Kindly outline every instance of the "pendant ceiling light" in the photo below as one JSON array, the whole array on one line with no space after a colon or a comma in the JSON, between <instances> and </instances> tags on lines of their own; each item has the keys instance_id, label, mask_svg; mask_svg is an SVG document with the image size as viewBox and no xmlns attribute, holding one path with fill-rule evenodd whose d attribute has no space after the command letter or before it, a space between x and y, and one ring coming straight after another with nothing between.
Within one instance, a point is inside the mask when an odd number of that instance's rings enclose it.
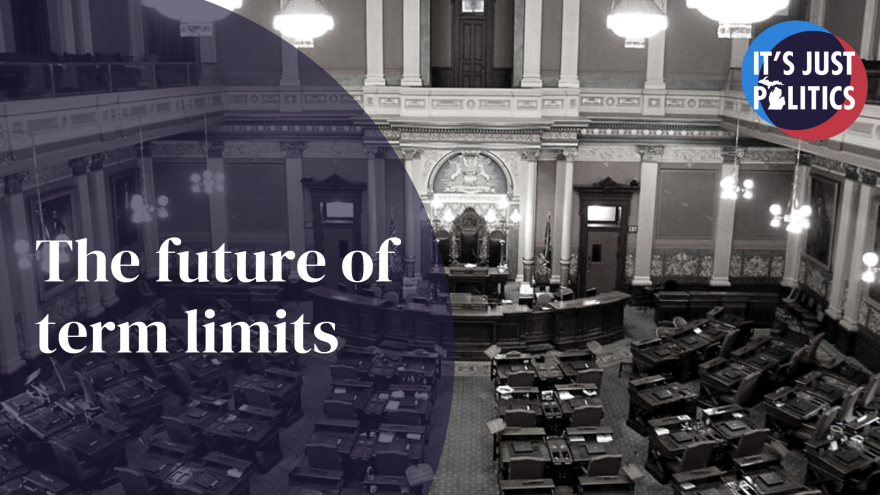
<instances>
[{"instance_id":1,"label":"pendant ceiling light","mask_svg":"<svg viewBox=\"0 0 880 495\"><path fill-rule=\"evenodd\" d=\"M294 46L298 48L314 48L314 39L319 38L334 28L334 19L320 2L316 0L289 0L276 15L273 20L273 28L279 32L286 38L291 39Z\"/></svg>"},{"instance_id":2,"label":"pendant ceiling light","mask_svg":"<svg viewBox=\"0 0 880 495\"><path fill-rule=\"evenodd\" d=\"M143 0L143 5L156 10L166 17L188 23L214 22L225 18L233 11L239 9L243 6L243 0Z\"/></svg>"},{"instance_id":3,"label":"pendant ceiling light","mask_svg":"<svg viewBox=\"0 0 880 495\"><path fill-rule=\"evenodd\" d=\"M718 32L718 38L737 38L748 39L752 37L752 25L765 20L789 6L790 0L687 0L688 7L699 11L705 16L719 23Z\"/></svg>"},{"instance_id":4,"label":"pendant ceiling light","mask_svg":"<svg viewBox=\"0 0 880 495\"><path fill-rule=\"evenodd\" d=\"M625 39L625 47L630 48L645 48L645 40L667 29L668 25L668 18L661 8L652 0L616 0L606 21L607 28L613 31L616 35Z\"/></svg>"},{"instance_id":5,"label":"pendant ceiling light","mask_svg":"<svg viewBox=\"0 0 880 495\"><path fill-rule=\"evenodd\" d=\"M772 218L770 224L772 228L780 228L785 224L787 232L794 234L799 234L810 228L811 223L810 218L812 214L812 209L810 205L800 203L798 195L797 187L799 175L801 147L801 143L799 140L792 187L792 192L788 207L787 213L780 204L774 204L769 207Z\"/></svg>"}]
</instances>

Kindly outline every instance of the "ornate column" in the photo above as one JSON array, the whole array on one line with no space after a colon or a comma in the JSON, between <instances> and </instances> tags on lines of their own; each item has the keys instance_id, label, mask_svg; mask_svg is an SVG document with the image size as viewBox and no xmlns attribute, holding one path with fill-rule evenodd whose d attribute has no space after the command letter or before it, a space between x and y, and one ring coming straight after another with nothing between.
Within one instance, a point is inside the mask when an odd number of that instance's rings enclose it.
<instances>
[{"instance_id":1,"label":"ornate column","mask_svg":"<svg viewBox=\"0 0 880 495\"><path fill-rule=\"evenodd\" d=\"M380 244L380 230L381 220L379 208L380 208L380 191L379 187L380 177L380 166L379 161L384 160L384 155L381 148L374 148L368 147L366 150L368 155L367 162L367 202L368 224L368 240L366 250L374 256Z\"/></svg>"},{"instance_id":2,"label":"ornate column","mask_svg":"<svg viewBox=\"0 0 880 495\"><path fill-rule=\"evenodd\" d=\"M222 243L228 245L229 239L226 194L222 192L215 192L208 194L209 204L211 233L212 249L218 249ZM223 157L223 145L220 143L210 143L208 151L207 169L214 174L225 173L225 163Z\"/></svg>"},{"instance_id":3,"label":"ornate column","mask_svg":"<svg viewBox=\"0 0 880 495\"><path fill-rule=\"evenodd\" d=\"M304 195L302 182L303 174L303 164L302 155L305 148L305 143L299 142L282 142L281 146L285 154L286 187L288 200L287 204L288 232L289 246L298 256L305 252L304 219Z\"/></svg>"},{"instance_id":4,"label":"ornate column","mask_svg":"<svg viewBox=\"0 0 880 495\"><path fill-rule=\"evenodd\" d=\"M521 83L521 87L534 88L539 88L543 86L541 74L541 53L542 19L543 0L525 0L523 55L523 74Z\"/></svg>"},{"instance_id":5,"label":"ornate column","mask_svg":"<svg viewBox=\"0 0 880 495\"><path fill-rule=\"evenodd\" d=\"M539 150L529 150L521 153L523 175L523 186L521 196L521 208L522 242L523 246L522 253L522 281L527 284L532 285L535 257L535 225L536 203L537 161Z\"/></svg>"},{"instance_id":6,"label":"ornate column","mask_svg":"<svg viewBox=\"0 0 880 495\"><path fill-rule=\"evenodd\" d=\"M639 146L637 150L641 157L641 168L638 207L638 230L636 236L636 248L634 269L633 286L651 286L651 264L654 235L655 215L659 174L659 163L665 148L661 146Z\"/></svg>"},{"instance_id":7,"label":"ornate column","mask_svg":"<svg viewBox=\"0 0 880 495\"><path fill-rule=\"evenodd\" d=\"M788 233L787 237L785 267L784 274L781 284L787 287L798 287L798 278L799 270L807 233L798 234ZM803 164L803 156L802 154L801 164L798 164L796 169L797 181L795 185L797 198L804 203L807 196L810 174L810 170L809 166Z\"/></svg>"},{"instance_id":8,"label":"ornate column","mask_svg":"<svg viewBox=\"0 0 880 495\"><path fill-rule=\"evenodd\" d=\"M78 0L75 7L76 11L76 23L80 29L76 30L77 38L77 47L80 53L94 53L93 45L92 28L90 9L90 0Z\"/></svg>"},{"instance_id":9,"label":"ornate column","mask_svg":"<svg viewBox=\"0 0 880 495\"><path fill-rule=\"evenodd\" d=\"M92 157L89 189L93 192L92 196L95 202L94 219L94 227L95 239L90 239L90 245L104 252L109 259L116 254L115 243L112 232L111 207L108 203L109 195L107 189L105 174L103 168L105 156L100 154ZM108 273L107 282L101 284L102 305L106 308L113 307L119 300L116 291L116 279Z\"/></svg>"},{"instance_id":10,"label":"ornate column","mask_svg":"<svg viewBox=\"0 0 880 495\"><path fill-rule=\"evenodd\" d=\"M409 179L404 178L405 198L405 240L404 244L405 256L405 278L415 278L420 248L420 222L422 205L415 186L418 174L415 168L416 162L420 157L422 151L414 149L402 149L402 155L405 165L405 170Z\"/></svg>"},{"instance_id":11,"label":"ornate column","mask_svg":"<svg viewBox=\"0 0 880 495\"><path fill-rule=\"evenodd\" d=\"M809 4L808 21L812 23L816 24L820 26L824 26L824 21L826 6L826 0L810 0Z\"/></svg>"},{"instance_id":12,"label":"ornate column","mask_svg":"<svg viewBox=\"0 0 880 495\"><path fill-rule=\"evenodd\" d=\"M562 40L561 53L560 74L558 86L561 88L580 88L580 83L578 73L578 61L579 57L578 50L579 44L580 10L580 0L563 0Z\"/></svg>"},{"instance_id":13,"label":"ornate column","mask_svg":"<svg viewBox=\"0 0 880 495\"><path fill-rule=\"evenodd\" d=\"M366 0L366 46L367 72L364 84L366 86L385 86L384 68L383 23L383 0Z\"/></svg>"},{"instance_id":14,"label":"ornate column","mask_svg":"<svg viewBox=\"0 0 880 495\"><path fill-rule=\"evenodd\" d=\"M861 57L868 60L873 60L876 56L876 47L874 43L876 31L877 0L865 0L865 11L860 42L860 47L858 52Z\"/></svg>"},{"instance_id":15,"label":"ornate column","mask_svg":"<svg viewBox=\"0 0 880 495\"><path fill-rule=\"evenodd\" d=\"M643 100L643 115L665 115L665 95L666 91L665 78L665 47L666 31L662 31L653 37L647 40L646 76L644 90L646 96ZM666 0L661 0L661 9L666 12Z\"/></svg>"},{"instance_id":16,"label":"ornate column","mask_svg":"<svg viewBox=\"0 0 880 495\"><path fill-rule=\"evenodd\" d=\"M26 364L20 355L18 337L19 333L15 316L16 312L13 302L12 294L19 289L14 287L11 276L17 265L17 260L7 258L9 249L0 249L0 293L8 296L0 297L0 375L10 375L21 369ZM0 245L5 247L14 245L15 239L7 238L4 229L0 228ZM21 276L29 276L29 273L21 273Z\"/></svg>"},{"instance_id":17,"label":"ornate column","mask_svg":"<svg viewBox=\"0 0 880 495\"><path fill-rule=\"evenodd\" d=\"M876 221L876 176L874 176L860 186L858 194L858 208L855 222L856 226L851 247L851 260L848 278L848 290L846 290L843 318L840 323L846 330L853 331L858 330L859 311L865 287L865 283L861 281L861 276L864 269L861 259L864 253L873 249L873 237L869 235L869 225Z\"/></svg>"},{"instance_id":18,"label":"ornate column","mask_svg":"<svg viewBox=\"0 0 880 495\"><path fill-rule=\"evenodd\" d=\"M730 270L730 260L732 252L733 234L737 200L722 199L719 194L717 201L717 208L718 214L715 233L713 263L713 273L710 282L710 286L717 287L727 287L731 285L729 278ZM722 151L723 162L721 168L721 178L732 176L736 170L736 160L741 159L745 154L745 150L741 148L737 150L729 149ZM739 152L739 157L734 155Z\"/></svg>"},{"instance_id":19,"label":"ornate column","mask_svg":"<svg viewBox=\"0 0 880 495\"><path fill-rule=\"evenodd\" d=\"M853 234L854 216L857 210L856 198L858 189L858 170L854 167L847 166L847 178L843 184L840 205L840 212L834 236L836 248L833 252L832 269L832 280L829 295L829 305L826 311L827 316L839 321L843 314L845 288L849 273L849 265L852 252L847 247L853 245L851 238ZM861 255L857 258L852 258L855 265L861 266ZM863 224L863 231L868 224Z\"/></svg>"},{"instance_id":20,"label":"ornate column","mask_svg":"<svg viewBox=\"0 0 880 495\"><path fill-rule=\"evenodd\" d=\"M20 271L18 278L19 284L17 289L20 295L20 318L24 343L23 354L24 358L30 360L40 356L37 322L41 320L42 316L39 306L39 283L38 278L41 274L39 266L34 262L30 269ZM15 240L22 239L27 240L30 244L29 252L33 253L35 247L34 238L30 232L29 224L32 217L21 189L28 174L18 173L5 178L6 195L7 203L12 221L13 233Z\"/></svg>"},{"instance_id":21,"label":"ornate column","mask_svg":"<svg viewBox=\"0 0 880 495\"><path fill-rule=\"evenodd\" d=\"M127 0L129 18L128 27L128 31L130 38L130 53L136 61L143 60L146 52L144 30L143 11L142 0Z\"/></svg>"},{"instance_id":22,"label":"ornate column","mask_svg":"<svg viewBox=\"0 0 880 495\"><path fill-rule=\"evenodd\" d=\"M574 161L577 155L577 148L562 151L565 161L562 172L563 176L562 205L562 219L560 255L560 287L568 287L569 283L571 260L571 229L573 209L573 175Z\"/></svg>"},{"instance_id":23,"label":"ornate column","mask_svg":"<svg viewBox=\"0 0 880 495\"><path fill-rule=\"evenodd\" d=\"M421 55L421 0L415 0L413 1L403 1L403 72L401 82L401 86L411 86L422 87L422 81L420 73L421 69L420 57Z\"/></svg>"},{"instance_id":24,"label":"ornate column","mask_svg":"<svg viewBox=\"0 0 880 495\"><path fill-rule=\"evenodd\" d=\"M83 238L89 239L89 250L100 249L94 226L91 205L92 195L89 189L89 174L91 162L91 157L70 160L68 164L73 174L78 200L79 211L78 212L83 230ZM84 285L87 308L87 316L91 318L95 317L102 313L104 309L102 304L99 284L86 281ZM90 278L96 273L96 258L89 255L88 260ZM105 251L105 256L112 256L112 251L109 253ZM74 251L74 255L79 257L79 253ZM112 276L108 272L108 277Z\"/></svg>"},{"instance_id":25,"label":"ornate column","mask_svg":"<svg viewBox=\"0 0 880 495\"><path fill-rule=\"evenodd\" d=\"M159 245L158 220L154 218L154 221L142 223L142 234L144 245L145 255L142 261L142 266L147 278L158 278L159 274L158 267L158 259L156 255ZM150 201L155 201L156 196L153 172L153 162L150 146L145 144L142 155L139 146L136 148L136 152L139 157L139 166L142 170L142 177L146 177L146 182L143 186L147 200Z\"/></svg>"}]
</instances>

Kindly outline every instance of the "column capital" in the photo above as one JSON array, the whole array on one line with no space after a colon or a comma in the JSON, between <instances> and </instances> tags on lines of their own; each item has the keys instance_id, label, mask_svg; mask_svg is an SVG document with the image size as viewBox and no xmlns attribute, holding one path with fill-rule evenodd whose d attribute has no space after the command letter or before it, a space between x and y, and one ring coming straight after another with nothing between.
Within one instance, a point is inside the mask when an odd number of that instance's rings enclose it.
<instances>
[{"instance_id":1,"label":"column capital","mask_svg":"<svg viewBox=\"0 0 880 495\"><path fill-rule=\"evenodd\" d=\"M368 159L385 159L388 153L393 153L393 148L386 146L368 144L364 146L364 152Z\"/></svg>"},{"instance_id":2,"label":"column capital","mask_svg":"<svg viewBox=\"0 0 880 495\"><path fill-rule=\"evenodd\" d=\"M573 162L578 155L578 151L577 146L573 148L563 148L558 151L558 155L568 162Z\"/></svg>"},{"instance_id":3,"label":"column capital","mask_svg":"<svg viewBox=\"0 0 880 495\"><path fill-rule=\"evenodd\" d=\"M643 162L649 162L656 163L660 161L663 155L665 150L665 146L653 145L641 145L637 147L637 152L641 157Z\"/></svg>"},{"instance_id":4,"label":"column capital","mask_svg":"<svg viewBox=\"0 0 880 495\"><path fill-rule=\"evenodd\" d=\"M400 156L406 161L416 160L416 159L420 158L422 152L420 149L408 148L400 148Z\"/></svg>"},{"instance_id":5,"label":"column capital","mask_svg":"<svg viewBox=\"0 0 880 495\"><path fill-rule=\"evenodd\" d=\"M225 150L225 146L223 141L208 141L210 142L201 143L200 148L206 153L209 158L223 158L223 154Z\"/></svg>"},{"instance_id":6,"label":"column capital","mask_svg":"<svg viewBox=\"0 0 880 495\"><path fill-rule=\"evenodd\" d=\"M86 156L70 160L68 163L73 175L78 176L86 175L90 172L92 163L92 156Z\"/></svg>"},{"instance_id":7,"label":"column capital","mask_svg":"<svg viewBox=\"0 0 880 495\"><path fill-rule=\"evenodd\" d=\"M303 142L295 142L297 141L285 142L283 140L280 144L282 151L284 151L286 158L302 158L304 150L307 145Z\"/></svg>"},{"instance_id":8,"label":"column capital","mask_svg":"<svg viewBox=\"0 0 880 495\"><path fill-rule=\"evenodd\" d=\"M522 150L520 154L521 159L525 161L537 161L538 157L540 153L540 150Z\"/></svg>"},{"instance_id":9,"label":"column capital","mask_svg":"<svg viewBox=\"0 0 880 495\"><path fill-rule=\"evenodd\" d=\"M10 195L14 194L21 193L23 188L23 185L27 178L27 174L22 172L18 172L4 177L3 180L5 187L4 187L6 195Z\"/></svg>"}]
</instances>

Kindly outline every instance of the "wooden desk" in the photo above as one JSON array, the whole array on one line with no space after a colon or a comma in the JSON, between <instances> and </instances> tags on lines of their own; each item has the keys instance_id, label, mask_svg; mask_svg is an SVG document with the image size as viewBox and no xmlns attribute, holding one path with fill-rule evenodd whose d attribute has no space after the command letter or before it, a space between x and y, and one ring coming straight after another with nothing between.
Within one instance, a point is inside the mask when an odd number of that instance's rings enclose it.
<instances>
[{"instance_id":1,"label":"wooden desk","mask_svg":"<svg viewBox=\"0 0 880 495\"><path fill-rule=\"evenodd\" d=\"M648 433L648 421L655 418L679 415L693 415L697 394L677 382L634 391L630 389L630 407L627 425L645 437Z\"/></svg>"},{"instance_id":2,"label":"wooden desk","mask_svg":"<svg viewBox=\"0 0 880 495\"><path fill-rule=\"evenodd\" d=\"M876 466L878 459L870 453L868 448L851 448L845 443L840 444L838 450L834 451L829 450L830 440L824 439L818 442L810 442L805 445L805 452L807 459L807 473L805 481L808 485L821 488L829 493L844 493L855 492L855 479L864 478L865 474ZM844 490L838 491L837 486L842 486Z\"/></svg>"},{"instance_id":3,"label":"wooden desk","mask_svg":"<svg viewBox=\"0 0 880 495\"><path fill-rule=\"evenodd\" d=\"M843 400L844 394L851 388L856 386L852 383L820 370L815 370L800 377L795 380L795 385L797 389L806 391L815 396L833 405L839 404Z\"/></svg>"},{"instance_id":4,"label":"wooden desk","mask_svg":"<svg viewBox=\"0 0 880 495\"><path fill-rule=\"evenodd\" d=\"M773 495L794 494L806 488L803 485L795 480L794 476L782 469L778 469L748 476L745 477L745 480L752 490L758 495Z\"/></svg>"},{"instance_id":5,"label":"wooden desk","mask_svg":"<svg viewBox=\"0 0 880 495\"><path fill-rule=\"evenodd\" d=\"M570 351L563 351L555 357L565 379L570 382L575 382L580 371L596 368L595 358L592 351L586 350L574 350Z\"/></svg>"},{"instance_id":6,"label":"wooden desk","mask_svg":"<svg viewBox=\"0 0 880 495\"><path fill-rule=\"evenodd\" d=\"M278 427L271 422L259 421L240 411L237 416L231 414L221 415L203 430L208 448L212 450L218 450L224 453L253 462L258 466L261 472L265 473L281 460L282 455Z\"/></svg>"},{"instance_id":7,"label":"wooden desk","mask_svg":"<svg viewBox=\"0 0 880 495\"><path fill-rule=\"evenodd\" d=\"M782 431L798 428L801 424L818 416L821 411L830 406L829 403L804 391L797 391L788 387L783 387L778 390L765 396L763 401L765 406L767 426Z\"/></svg>"},{"instance_id":8,"label":"wooden desk","mask_svg":"<svg viewBox=\"0 0 880 495\"><path fill-rule=\"evenodd\" d=\"M536 479L534 480L499 480L499 487L502 494L525 495L553 495L555 492L555 485L553 479Z\"/></svg>"},{"instance_id":9,"label":"wooden desk","mask_svg":"<svg viewBox=\"0 0 880 495\"><path fill-rule=\"evenodd\" d=\"M173 491L176 487L188 487L200 492L208 492L214 495L242 495L248 493L250 486L250 476L244 475L237 478L228 475L227 470L208 466L203 466L198 463L190 462L181 466L171 473L163 484L169 491Z\"/></svg>"}]
</instances>

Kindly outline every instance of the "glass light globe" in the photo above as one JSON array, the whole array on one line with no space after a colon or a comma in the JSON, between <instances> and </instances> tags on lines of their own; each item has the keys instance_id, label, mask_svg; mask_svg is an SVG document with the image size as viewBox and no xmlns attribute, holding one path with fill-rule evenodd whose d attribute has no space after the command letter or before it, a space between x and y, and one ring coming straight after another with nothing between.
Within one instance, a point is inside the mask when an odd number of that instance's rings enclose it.
<instances>
[{"instance_id":1,"label":"glass light globe","mask_svg":"<svg viewBox=\"0 0 880 495\"><path fill-rule=\"evenodd\" d=\"M168 218L169 214L168 214L167 210L163 209L159 209L157 213L158 218L163 219L164 219Z\"/></svg>"},{"instance_id":2,"label":"glass light globe","mask_svg":"<svg viewBox=\"0 0 880 495\"><path fill-rule=\"evenodd\" d=\"M217 172L214 176L215 181L219 183L225 182L225 174L222 172Z\"/></svg>"},{"instance_id":3,"label":"glass light globe","mask_svg":"<svg viewBox=\"0 0 880 495\"><path fill-rule=\"evenodd\" d=\"M748 190L744 191L743 196L744 199L753 199L753 192L750 190L752 189L746 189Z\"/></svg>"},{"instance_id":4,"label":"glass light globe","mask_svg":"<svg viewBox=\"0 0 880 495\"><path fill-rule=\"evenodd\" d=\"M615 4L611 12L606 19L606 27L616 35L627 40L627 47L644 48L644 40L652 37L668 28L668 18L652 0L619 0Z\"/></svg>"},{"instance_id":5,"label":"glass light globe","mask_svg":"<svg viewBox=\"0 0 880 495\"><path fill-rule=\"evenodd\" d=\"M232 11L241 8L244 0L143 0L143 5L156 10L164 16L183 22L214 22L225 18L230 15Z\"/></svg>"},{"instance_id":6,"label":"glass light globe","mask_svg":"<svg viewBox=\"0 0 880 495\"><path fill-rule=\"evenodd\" d=\"M769 208L770 213L775 216L777 216L781 215L783 210L782 209L781 205L777 204L772 204Z\"/></svg>"},{"instance_id":7,"label":"glass light globe","mask_svg":"<svg viewBox=\"0 0 880 495\"><path fill-rule=\"evenodd\" d=\"M191 191L194 193L199 193L201 192L201 188L198 184L194 184L191 188Z\"/></svg>"},{"instance_id":8,"label":"glass light globe","mask_svg":"<svg viewBox=\"0 0 880 495\"><path fill-rule=\"evenodd\" d=\"M433 198L431 202L431 206L435 209L439 209L443 207L443 203L439 198L435 197L436 198Z\"/></svg>"},{"instance_id":9,"label":"glass light globe","mask_svg":"<svg viewBox=\"0 0 880 495\"><path fill-rule=\"evenodd\" d=\"M753 24L766 20L789 5L790 0L739 0L735 1L721 0L687 0L687 7L699 10L703 15L719 23L718 36L722 38L751 38L751 28Z\"/></svg>"},{"instance_id":10,"label":"glass light globe","mask_svg":"<svg viewBox=\"0 0 880 495\"><path fill-rule=\"evenodd\" d=\"M199 183L201 180L201 176L197 173L192 173L190 177L190 181L195 184Z\"/></svg>"},{"instance_id":11,"label":"glass light globe","mask_svg":"<svg viewBox=\"0 0 880 495\"><path fill-rule=\"evenodd\" d=\"M26 240L20 239L15 241L14 246L15 252L19 255L23 255L27 254L30 248L30 243Z\"/></svg>"},{"instance_id":12,"label":"glass light globe","mask_svg":"<svg viewBox=\"0 0 880 495\"><path fill-rule=\"evenodd\" d=\"M510 218L511 222L515 223L519 223L521 220L521 215L518 209L511 214Z\"/></svg>"},{"instance_id":13,"label":"glass light globe","mask_svg":"<svg viewBox=\"0 0 880 495\"><path fill-rule=\"evenodd\" d=\"M166 195L162 195L157 198L157 204L162 207L166 207L169 203L169 199Z\"/></svg>"},{"instance_id":14,"label":"glass light globe","mask_svg":"<svg viewBox=\"0 0 880 495\"><path fill-rule=\"evenodd\" d=\"M213 172L210 170L205 170L204 172L203 170L202 176L207 180L209 180L213 178Z\"/></svg>"},{"instance_id":15,"label":"glass light globe","mask_svg":"<svg viewBox=\"0 0 880 495\"><path fill-rule=\"evenodd\" d=\"M731 176L726 176L721 180L720 185L722 188L726 189L730 189L734 187L735 187L735 179Z\"/></svg>"},{"instance_id":16,"label":"glass light globe","mask_svg":"<svg viewBox=\"0 0 880 495\"><path fill-rule=\"evenodd\" d=\"M777 228L781 227L782 222L781 221L778 217L777 218L773 218L770 223L770 226L773 228Z\"/></svg>"},{"instance_id":17,"label":"glass light globe","mask_svg":"<svg viewBox=\"0 0 880 495\"><path fill-rule=\"evenodd\" d=\"M18 268L23 270L31 268L32 264L31 260L29 258L25 257L20 257L18 260Z\"/></svg>"},{"instance_id":18,"label":"glass light globe","mask_svg":"<svg viewBox=\"0 0 880 495\"><path fill-rule=\"evenodd\" d=\"M872 268L877 266L880 261L880 256L872 252L868 252L863 255L862 260L865 265Z\"/></svg>"},{"instance_id":19,"label":"glass light globe","mask_svg":"<svg viewBox=\"0 0 880 495\"><path fill-rule=\"evenodd\" d=\"M139 211L143 210L145 205L143 196L139 194L136 194L131 197L130 202L130 208L135 211Z\"/></svg>"},{"instance_id":20,"label":"glass light globe","mask_svg":"<svg viewBox=\"0 0 880 495\"><path fill-rule=\"evenodd\" d=\"M745 179L743 182L743 187L746 189L753 189L754 187L754 181L751 179Z\"/></svg>"},{"instance_id":21,"label":"glass light globe","mask_svg":"<svg viewBox=\"0 0 880 495\"><path fill-rule=\"evenodd\" d=\"M875 282L876 281L876 277L875 273L871 270L866 270L863 274L861 278L862 281L871 284Z\"/></svg>"},{"instance_id":22,"label":"glass light globe","mask_svg":"<svg viewBox=\"0 0 880 495\"><path fill-rule=\"evenodd\" d=\"M289 0L281 11L273 18L273 28L287 38L304 41L310 41L322 36L335 27L334 19L322 5L317 0Z\"/></svg>"},{"instance_id":23,"label":"glass light globe","mask_svg":"<svg viewBox=\"0 0 880 495\"><path fill-rule=\"evenodd\" d=\"M495 223L497 220L497 215L494 209L490 209L486 215L485 219L487 223Z\"/></svg>"},{"instance_id":24,"label":"glass light globe","mask_svg":"<svg viewBox=\"0 0 880 495\"><path fill-rule=\"evenodd\" d=\"M508 198L505 196L498 201L498 204L499 208L503 209L507 209L510 205Z\"/></svg>"},{"instance_id":25,"label":"glass light globe","mask_svg":"<svg viewBox=\"0 0 880 495\"><path fill-rule=\"evenodd\" d=\"M216 192L221 193L225 192L225 187L223 183L222 182L218 184L215 187Z\"/></svg>"},{"instance_id":26,"label":"glass light globe","mask_svg":"<svg viewBox=\"0 0 880 495\"><path fill-rule=\"evenodd\" d=\"M809 205L804 205L799 208L799 210L804 218L809 217L812 215L812 207Z\"/></svg>"}]
</instances>

